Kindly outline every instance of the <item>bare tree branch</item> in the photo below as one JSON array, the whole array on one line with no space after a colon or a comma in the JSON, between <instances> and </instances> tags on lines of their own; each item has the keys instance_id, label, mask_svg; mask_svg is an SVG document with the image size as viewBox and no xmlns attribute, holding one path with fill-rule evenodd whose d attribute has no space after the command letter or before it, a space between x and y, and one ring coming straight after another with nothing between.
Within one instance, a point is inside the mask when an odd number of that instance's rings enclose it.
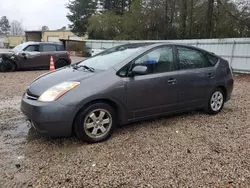
<instances>
[{"instance_id":1,"label":"bare tree branch","mask_svg":"<svg viewBox=\"0 0 250 188\"><path fill-rule=\"evenodd\" d=\"M11 22L10 26L11 26L10 30L10 34L14 36L17 36L24 35L24 30L21 22L20 22L16 20L15 20Z\"/></svg>"}]
</instances>

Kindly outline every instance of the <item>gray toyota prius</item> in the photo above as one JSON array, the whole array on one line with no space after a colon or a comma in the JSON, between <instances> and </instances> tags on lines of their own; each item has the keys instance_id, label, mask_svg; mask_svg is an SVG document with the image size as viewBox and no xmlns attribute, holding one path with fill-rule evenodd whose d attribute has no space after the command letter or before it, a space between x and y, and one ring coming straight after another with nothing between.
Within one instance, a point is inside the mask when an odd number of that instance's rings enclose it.
<instances>
[{"instance_id":1,"label":"gray toyota prius","mask_svg":"<svg viewBox=\"0 0 250 188\"><path fill-rule=\"evenodd\" d=\"M194 47L175 44L153 43L136 43L118 46L107 50L76 64L47 73L35 79L28 87L22 98L21 109L23 113L27 116L35 130L42 134L53 137L69 136L74 133L82 140L88 142L98 142L103 141L109 138L116 126L119 125L176 113L198 109L203 109L210 114L217 114L222 110L224 103L230 99L233 87L233 80L231 67L228 62L212 53Z\"/></svg>"}]
</instances>

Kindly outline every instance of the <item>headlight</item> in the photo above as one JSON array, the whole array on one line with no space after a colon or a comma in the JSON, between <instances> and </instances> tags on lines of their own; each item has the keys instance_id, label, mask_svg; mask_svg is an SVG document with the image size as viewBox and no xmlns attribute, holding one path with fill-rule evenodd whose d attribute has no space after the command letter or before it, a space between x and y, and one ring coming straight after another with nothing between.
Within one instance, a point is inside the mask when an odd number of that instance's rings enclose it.
<instances>
[{"instance_id":1,"label":"headlight","mask_svg":"<svg viewBox=\"0 0 250 188\"><path fill-rule=\"evenodd\" d=\"M62 83L58 85L54 86L46 91L39 97L38 101L43 102L49 102L57 100L59 98L72 89L76 87L81 83L79 82L65 82L63 83Z\"/></svg>"}]
</instances>

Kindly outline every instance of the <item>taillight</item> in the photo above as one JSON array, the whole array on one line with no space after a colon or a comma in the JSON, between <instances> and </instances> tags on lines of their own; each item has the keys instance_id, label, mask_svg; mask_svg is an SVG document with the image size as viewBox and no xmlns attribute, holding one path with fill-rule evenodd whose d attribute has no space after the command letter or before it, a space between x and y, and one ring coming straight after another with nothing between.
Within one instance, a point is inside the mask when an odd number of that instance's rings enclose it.
<instances>
[{"instance_id":1,"label":"taillight","mask_svg":"<svg viewBox=\"0 0 250 188\"><path fill-rule=\"evenodd\" d=\"M233 71L232 67L228 61L226 61L228 64L228 68L231 74L233 75Z\"/></svg>"},{"instance_id":2,"label":"taillight","mask_svg":"<svg viewBox=\"0 0 250 188\"><path fill-rule=\"evenodd\" d=\"M230 67L231 74L233 74L233 70L231 66Z\"/></svg>"},{"instance_id":3,"label":"taillight","mask_svg":"<svg viewBox=\"0 0 250 188\"><path fill-rule=\"evenodd\" d=\"M68 57L70 58L70 52L67 52Z\"/></svg>"}]
</instances>

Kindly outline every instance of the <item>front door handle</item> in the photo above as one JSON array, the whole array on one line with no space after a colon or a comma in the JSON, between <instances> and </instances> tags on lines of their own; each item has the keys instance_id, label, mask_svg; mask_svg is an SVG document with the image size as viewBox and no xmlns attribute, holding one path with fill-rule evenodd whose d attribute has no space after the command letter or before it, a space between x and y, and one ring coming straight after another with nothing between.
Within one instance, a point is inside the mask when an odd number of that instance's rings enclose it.
<instances>
[{"instance_id":1,"label":"front door handle","mask_svg":"<svg viewBox=\"0 0 250 188\"><path fill-rule=\"evenodd\" d=\"M177 80L173 78L171 78L166 82L171 85L178 83L177 82Z\"/></svg>"}]
</instances>

